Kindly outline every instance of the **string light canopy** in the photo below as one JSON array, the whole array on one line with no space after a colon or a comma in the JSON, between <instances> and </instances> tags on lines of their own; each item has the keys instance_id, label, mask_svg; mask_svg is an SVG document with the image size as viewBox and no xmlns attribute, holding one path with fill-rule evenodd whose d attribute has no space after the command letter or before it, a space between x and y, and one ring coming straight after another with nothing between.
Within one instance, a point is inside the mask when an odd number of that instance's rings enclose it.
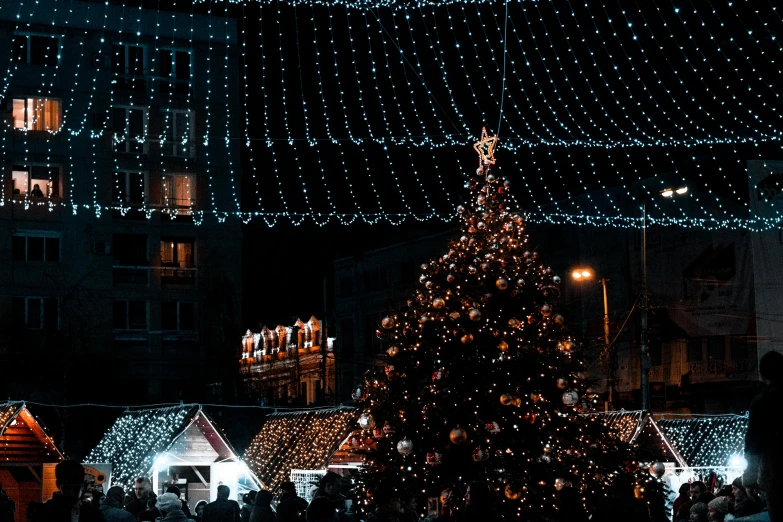
<instances>
[{"instance_id":1,"label":"string light canopy","mask_svg":"<svg viewBox=\"0 0 783 522\"><path fill-rule=\"evenodd\" d=\"M191 216L194 222L261 219L270 227L282 221L346 224L454 219L460 188L467 176L464 145L474 142L468 122L498 122L492 133L509 158L503 175L513 184L517 207L527 211L530 221L621 227L640 227L633 183L662 172L676 172L688 182L689 192L681 201L649 208L649 222L683 227L768 229L778 227L781 215L758 215L748 208L755 187L747 187L746 161L779 156L783 127L776 101L783 90L778 37L783 21L769 0L743 0L723 5L700 4L668 9L656 2L634 4L633 9L608 0L578 4L564 0L494 2L364 1L197 3L157 12L134 4L100 4L46 0L50 10L35 6L0 9L0 17L10 21L16 49L24 49L20 36L38 37L35 27L50 27L48 44L35 73L35 88L17 99L31 72L16 54L8 62L0 90L18 100L60 100L61 119L7 122L0 141L0 158L5 163L63 166L69 190L43 198L4 195L0 202L22 210L112 211L151 218L158 214ZM159 181L147 171L157 143L179 151L177 168L162 162ZM150 87L120 100L114 89L122 82ZM113 108L126 110L124 125L118 125ZM603 193L609 187L618 187L623 201ZM156 201L157 184L163 184L164 203ZM247 162L239 160L239 146L245 147ZM46 184L67 186L49 175ZM137 54L142 47L146 53L139 67ZM163 109L159 124L150 116Z\"/></svg>"},{"instance_id":2,"label":"string light canopy","mask_svg":"<svg viewBox=\"0 0 783 522\"><path fill-rule=\"evenodd\" d=\"M748 416L732 415L700 416L687 418L680 418L668 415L657 422L661 429L677 448L691 467L734 467L737 457L742 457L744 453L745 435L747 431L748 421Z\"/></svg>"},{"instance_id":3,"label":"string light canopy","mask_svg":"<svg viewBox=\"0 0 783 522\"><path fill-rule=\"evenodd\" d=\"M45 428L28 409L24 402L10 402L0 403L0 463L12 464L57 463L64 459L63 454Z\"/></svg>"},{"instance_id":4,"label":"string light canopy","mask_svg":"<svg viewBox=\"0 0 783 522\"><path fill-rule=\"evenodd\" d=\"M340 408L295 412L282 412L269 415L260 432L256 435L243 456L251 469L268 489L275 490L282 482L290 480L291 469L310 470L326 469L328 458L339 448L340 443L353 431L358 414L355 408L342 407Z\"/></svg>"}]
</instances>

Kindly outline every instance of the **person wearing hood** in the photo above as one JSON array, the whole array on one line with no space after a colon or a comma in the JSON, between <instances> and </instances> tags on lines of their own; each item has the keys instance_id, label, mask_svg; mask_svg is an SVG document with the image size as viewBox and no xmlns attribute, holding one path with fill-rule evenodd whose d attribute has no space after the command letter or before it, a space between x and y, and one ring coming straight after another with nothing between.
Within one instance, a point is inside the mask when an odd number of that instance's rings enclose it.
<instances>
[{"instance_id":1,"label":"person wearing hood","mask_svg":"<svg viewBox=\"0 0 783 522\"><path fill-rule=\"evenodd\" d=\"M186 516L182 510L182 502L176 494L172 493L165 493L157 497L157 501L155 507L160 511L162 516L157 519L158 522L195 522Z\"/></svg>"},{"instance_id":2,"label":"person wearing hood","mask_svg":"<svg viewBox=\"0 0 783 522\"><path fill-rule=\"evenodd\" d=\"M73 460L64 460L55 466L55 481L57 489L51 498L42 504L37 502L31 503L28 518L30 522L105 522L104 516L99 510L88 503L84 503L80 501L84 484L85 473L82 464Z\"/></svg>"},{"instance_id":3,"label":"person wearing hood","mask_svg":"<svg viewBox=\"0 0 783 522\"><path fill-rule=\"evenodd\" d=\"M136 518L129 512L123 509L124 492L122 486L112 486L107 492L104 502L100 505L99 509L107 522L135 522Z\"/></svg>"},{"instance_id":4,"label":"person wearing hood","mask_svg":"<svg viewBox=\"0 0 783 522\"><path fill-rule=\"evenodd\" d=\"M708 503L708 520L712 522L727 522L731 520L735 520L735 517L729 513L729 504L728 499L724 496L720 497L717 497Z\"/></svg>"},{"instance_id":5,"label":"person wearing hood","mask_svg":"<svg viewBox=\"0 0 783 522\"><path fill-rule=\"evenodd\" d=\"M301 522L306 520L306 512L308 505L307 501L297 495L295 483L288 481L282 483L280 487L282 494L277 505L277 518L278 522Z\"/></svg>"},{"instance_id":6,"label":"person wearing hood","mask_svg":"<svg viewBox=\"0 0 783 522\"><path fill-rule=\"evenodd\" d=\"M266 490L259 490L255 497L255 504L250 516L250 522L276 522L276 516L271 507L271 503L273 498L272 494Z\"/></svg>"}]
</instances>

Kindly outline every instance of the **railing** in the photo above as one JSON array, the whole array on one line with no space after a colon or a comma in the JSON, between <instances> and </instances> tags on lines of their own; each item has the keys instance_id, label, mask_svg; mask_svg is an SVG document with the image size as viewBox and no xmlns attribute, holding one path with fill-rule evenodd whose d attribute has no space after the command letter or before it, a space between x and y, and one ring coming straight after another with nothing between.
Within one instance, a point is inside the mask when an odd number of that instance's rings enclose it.
<instances>
[{"instance_id":1,"label":"railing","mask_svg":"<svg viewBox=\"0 0 783 522\"><path fill-rule=\"evenodd\" d=\"M168 264L164 263L160 266L122 265L113 265L113 280L115 283L134 284L149 284L149 272L152 270L160 271L161 284L194 284L197 276L197 268L185 266L184 262L179 263L175 262Z\"/></svg>"},{"instance_id":2,"label":"railing","mask_svg":"<svg viewBox=\"0 0 783 522\"><path fill-rule=\"evenodd\" d=\"M151 267L160 271L161 284L193 284L195 281L197 273L197 269L195 267L185 266L190 263L180 262L162 262L160 267Z\"/></svg>"},{"instance_id":3,"label":"railing","mask_svg":"<svg viewBox=\"0 0 783 522\"><path fill-rule=\"evenodd\" d=\"M690 374L690 379L691 383L700 382L717 381L743 379L754 378L757 367L756 359L748 358L749 359L727 360L713 360L688 362L688 371Z\"/></svg>"}]
</instances>

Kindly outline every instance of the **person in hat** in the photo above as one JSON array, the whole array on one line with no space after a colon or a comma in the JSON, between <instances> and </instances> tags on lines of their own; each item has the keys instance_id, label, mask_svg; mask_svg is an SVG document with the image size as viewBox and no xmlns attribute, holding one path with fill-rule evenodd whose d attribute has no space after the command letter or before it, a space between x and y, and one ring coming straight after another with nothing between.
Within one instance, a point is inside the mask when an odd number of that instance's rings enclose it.
<instances>
[{"instance_id":1,"label":"person in hat","mask_svg":"<svg viewBox=\"0 0 783 522\"><path fill-rule=\"evenodd\" d=\"M689 522L709 522L708 513L708 506L703 503L699 502L694 504L690 507L690 511Z\"/></svg>"},{"instance_id":2,"label":"person in hat","mask_svg":"<svg viewBox=\"0 0 783 522\"><path fill-rule=\"evenodd\" d=\"M708 520L712 522L724 522L736 519L735 517L729 513L729 504L728 499L724 496L717 497L708 503Z\"/></svg>"},{"instance_id":3,"label":"person in hat","mask_svg":"<svg viewBox=\"0 0 783 522\"><path fill-rule=\"evenodd\" d=\"M756 514L762 511L763 507L760 501L756 498L748 494L747 490L742 483L742 478L738 477L731 483L734 500L733 514L738 518L744 517Z\"/></svg>"},{"instance_id":4,"label":"person in hat","mask_svg":"<svg viewBox=\"0 0 783 522\"><path fill-rule=\"evenodd\" d=\"M104 502L100 505L99 509L107 522L135 522L136 518L129 512L123 509L124 491L121 486L112 486L107 493Z\"/></svg>"},{"instance_id":5,"label":"person in hat","mask_svg":"<svg viewBox=\"0 0 783 522\"><path fill-rule=\"evenodd\" d=\"M162 517L158 519L161 522L194 522L186 516L182 510L182 502L176 494L172 493L165 493L157 497L156 505L154 506L161 512Z\"/></svg>"}]
</instances>

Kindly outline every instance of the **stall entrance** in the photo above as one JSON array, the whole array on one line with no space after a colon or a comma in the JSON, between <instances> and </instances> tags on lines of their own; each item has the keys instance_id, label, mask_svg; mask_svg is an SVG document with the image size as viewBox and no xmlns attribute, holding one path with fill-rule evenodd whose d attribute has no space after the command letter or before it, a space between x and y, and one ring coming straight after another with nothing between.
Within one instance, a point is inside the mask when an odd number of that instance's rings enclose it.
<instances>
[{"instance_id":1,"label":"stall entrance","mask_svg":"<svg viewBox=\"0 0 783 522\"><path fill-rule=\"evenodd\" d=\"M173 485L179 488L181 494L181 498L186 499L191 509L201 500L210 502L210 486L211 472L210 465L172 465L160 471L157 478L160 485L158 494L165 492L168 487Z\"/></svg>"}]
</instances>

